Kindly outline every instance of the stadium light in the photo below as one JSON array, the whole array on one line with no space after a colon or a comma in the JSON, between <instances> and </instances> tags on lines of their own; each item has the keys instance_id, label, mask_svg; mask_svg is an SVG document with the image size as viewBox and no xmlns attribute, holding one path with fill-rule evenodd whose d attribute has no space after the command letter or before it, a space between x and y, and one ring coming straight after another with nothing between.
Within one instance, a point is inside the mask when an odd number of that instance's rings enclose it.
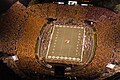
<instances>
[{"instance_id":1,"label":"stadium light","mask_svg":"<svg viewBox=\"0 0 120 80\"><path fill-rule=\"evenodd\" d=\"M77 1L68 1L68 5L77 5Z\"/></svg>"},{"instance_id":2,"label":"stadium light","mask_svg":"<svg viewBox=\"0 0 120 80\"><path fill-rule=\"evenodd\" d=\"M88 6L88 4L81 4L81 6Z\"/></svg>"},{"instance_id":3,"label":"stadium light","mask_svg":"<svg viewBox=\"0 0 120 80\"><path fill-rule=\"evenodd\" d=\"M64 4L64 2L58 2L58 4Z\"/></svg>"}]
</instances>

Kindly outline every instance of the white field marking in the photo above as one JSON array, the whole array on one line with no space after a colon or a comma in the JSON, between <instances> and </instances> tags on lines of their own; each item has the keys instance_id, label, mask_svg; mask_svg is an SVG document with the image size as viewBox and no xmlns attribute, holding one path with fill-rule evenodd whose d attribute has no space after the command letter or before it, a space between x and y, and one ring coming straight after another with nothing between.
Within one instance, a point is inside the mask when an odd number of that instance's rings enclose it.
<instances>
[{"instance_id":1,"label":"white field marking","mask_svg":"<svg viewBox=\"0 0 120 80\"><path fill-rule=\"evenodd\" d=\"M65 57L63 58L66 60L69 58Z\"/></svg>"},{"instance_id":2,"label":"white field marking","mask_svg":"<svg viewBox=\"0 0 120 80\"><path fill-rule=\"evenodd\" d=\"M66 26L59 25L60 29L61 28Z\"/></svg>"},{"instance_id":3,"label":"white field marking","mask_svg":"<svg viewBox=\"0 0 120 80\"><path fill-rule=\"evenodd\" d=\"M53 47L53 52L55 50Z\"/></svg>"},{"instance_id":4,"label":"white field marking","mask_svg":"<svg viewBox=\"0 0 120 80\"><path fill-rule=\"evenodd\" d=\"M57 41L56 39L55 42Z\"/></svg>"},{"instance_id":5,"label":"white field marking","mask_svg":"<svg viewBox=\"0 0 120 80\"><path fill-rule=\"evenodd\" d=\"M61 56L60 59L64 59L65 58Z\"/></svg>"},{"instance_id":6,"label":"white field marking","mask_svg":"<svg viewBox=\"0 0 120 80\"><path fill-rule=\"evenodd\" d=\"M58 37L58 34L56 34L56 37Z\"/></svg>"},{"instance_id":7,"label":"white field marking","mask_svg":"<svg viewBox=\"0 0 120 80\"><path fill-rule=\"evenodd\" d=\"M71 60L73 58L70 57L67 59Z\"/></svg>"},{"instance_id":8,"label":"white field marking","mask_svg":"<svg viewBox=\"0 0 120 80\"><path fill-rule=\"evenodd\" d=\"M81 29L84 29L82 26Z\"/></svg>"},{"instance_id":9,"label":"white field marking","mask_svg":"<svg viewBox=\"0 0 120 80\"><path fill-rule=\"evenodd\" d=\"M70 40L65 40L65 43L70 43Z\"/></svg>"},{"instance_id":10,"label":"white field marking","mask_svg":"<svg viewBox=\"0 0 120 80\"><path fill-rule=\"evenodd\" d=\"M63 38L61 41L61 43L60 47L61 45L60 50L62 54L62 48L64 39L64 35ZM63 36L65 33L65 29L63 32Z\"/></svg>"},{"instance_id":11,"label":"white field marking","mask_svg":"<svg viewBox=\"0 0 120 80\"><path fill-rule=\"evenodd\" d=\"M75 28L80 29L82 27L79 27L71 25L70 26L66 25L56 25L54 26L58 27L62 28L60 27L65 28Z\"/></svg>"},{"instance_id":12,"label":"white field marking","mask_svg":"<svg viewBox=\"0 0 120 80\"><path fill-rule=\"evenodd\" d=\"M78 50L80 48L77 47L76 49Z\"/></svg>"},{"instance_id":13,"label":"white field marking","mask_svg":"<svg viewBox=\"0 0 120 80\"><path fill-rule=\"evenodd\" d=\"M79 58L75 59L78 61L81 59Z\"/></svg>"},{"instance_id":14,"label":"white field marking","mask_svg":"<svg viewBox=\"0 0 120 80\"><path fill-rule=\"evenodd\" d=\"M67 25L62 26L65 28L67 28Z\"/></svg>"},{"instance_id":15,"label":"white field marking","mask_svg":"<svg viewBox=\"0 0 120 80\"><path fill-rule=\"evenodd\" d=\"M48 56L49 59L53 57L49 56Z\"/></svg>"},{"instance_id":16,"label":"white field marking","mask_svg":"<svg viewBox=\"0 0 120 80\"><path fill-rule=\"evenodd\" d=\"M56 59L59 59L61 57L57 56Z\"/></svg>"},{"instance_id":17,"label":"white field marking","mask_svg":"<svg viewBox=\"0 0 120 80\"><path fill-rule=\"evenodd\" d=\"M53 56L52 55L52 59L55 59L57 57Z\"/></svg>"},{"instance_id":18,"label":"white field marking","mask_svg":"<svg viewBox=\"0 0 120 80\"><path fill-rule=\"evenodd\" d=\"M67 25L62 25L61 24L62 28L67 28Z\"/></svg>"},{"instance_id":19,"label":"white field marking","mask_svg":"<svg viewBox=\"0 0 120 80\"><path fill-rule=\"evenodd\" d=\"M69 28L69 26L65 26L68 28Z\"/></svg>"},{"instance_id":20,"label":"white field marking","mask_svg":"<svg viewBox=\"0 0 120 80\"><path fill-rule=\"evenodd\" d=\"M59 25L55 25L55 27L59 27Z\"/></svg>"},{"instance_id":21,"label":"white field marking","mask_svg":"<svg viewBox=\"0 0 120 80\"><path fill-rule=\"evenodd\" d=\"M78 50L75 51L78 52Z\"/></svg>"},{"instance_id":22,"label":"white field marking","mask_svg":"<svg viewBox=\"0 0 120 80\"><path fill-rule=\"evenodd\" d=\"M76 60L76 58L71 58L74 60Z\"/></svg>"},{"instance_id":23,"label":"white field marking","mask_svg":"<svg viewBox=\"0 0 120 80\"><path fill-rule=\"evenodd\" d=\"M77 28L75 25L73 28Z\"/></svg>"},{"instance_id":24,"label":"white field marking","mask_svg":"<svg viewBox=\"0 0 120 80\"><path fill-rule=\"evenodd\" d=\"M78 34L81 35L81 33Z\"/></svg>"},{"instance_id":25,"label":"white field marking","mask_svg":"<svg viewBox=\"0 0 120 80\"><path fill-rule=\"evenodd\" d=\"M81 36L78 36L78 38L81 38Z\"/></svg>"},{"instance_id":26,"label":"white field marking","mask_svg":"<svg viewBox=\"0 0 120 80\"><path fill-rule=\"evenodd\" d=\"M55 30L55 26L54 25L53 30L51 34L50 39L48 46L47 54L46 55L46 59L47 57L49 53L48 54L50 47L51 42L53 35L53 34Z\"/></svg>"},{"instance_id":27,"label":"white field marking","mask_svg":"<svg viewBox=\"0 0 120 80\"><path fill-rule=\"evenodd\" d=\"M82 44L83 42L82 47L81 56L80 61L82 62L84 49L85 41L85 37L83 37L83 41ZM84 32L83 36L85 36L85 29L84 27Z\"/></svg>"},{"instance_id":28,"label":"white field marking","mask_svg":"<svg viewBox=\"0 0 120 80\"><path fill-rule=\"evenodd\" d=\"M76 55L78 53L78 49L79 49L77 45L76 50Z\"/></svg>"},{"instance_id":29,"label":"white field marking","mask_svg":"<svg viewBox=\"0 0 120 80\"><path fill-rule=\"evenodd\" d=\"M72 39L73 36L73 30L71 33L70 39L71 39L71 43L72 41L71 37ZM71 45L68 52L70 53L71 47Z\"/></svg>"}]
</instances>

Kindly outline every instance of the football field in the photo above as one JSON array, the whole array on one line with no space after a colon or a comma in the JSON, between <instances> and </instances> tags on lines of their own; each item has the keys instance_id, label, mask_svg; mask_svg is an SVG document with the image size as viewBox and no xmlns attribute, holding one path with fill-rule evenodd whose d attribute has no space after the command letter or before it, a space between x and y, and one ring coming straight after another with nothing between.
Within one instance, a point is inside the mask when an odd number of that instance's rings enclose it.
<instances>
[{"instance_id":1,"label":"football field","mask_svg":"<svg viewBox=\"0 0 120 80\"><path fill-rule=\"evenodd\" d=\"M69 60L80 61L82 62L84 52L85 34L85 29L84 27L74 26L67 26L59 25L55 25L53 28L53 29L50 39L47 52L46 57L46 58L53 59L62 59Z\"/></svg>"}]
</instances>

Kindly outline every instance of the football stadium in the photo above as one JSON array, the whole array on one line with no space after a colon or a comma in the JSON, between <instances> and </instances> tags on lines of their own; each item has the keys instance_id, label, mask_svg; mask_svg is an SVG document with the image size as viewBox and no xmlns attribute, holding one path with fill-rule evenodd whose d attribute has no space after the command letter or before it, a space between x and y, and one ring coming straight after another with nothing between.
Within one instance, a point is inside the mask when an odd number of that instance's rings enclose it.
<instances>
[{"instance_id":1,"label":"football stadium","mask_svg":"<svg viewBox=\"0 0 120 80\"><path fill-rule=\"evenodd\" d=\"M15 2L9 1L5 0L5 2L0 2L0 56L0 80L58 80L120 80L120 25L119 1L112 1L105 0L107 1L91 0L81 0L69 1L67 0L63 1L55 0L57 1L50 0L46 0L42 1L38 0L26 0L13 1ZM9 4L8 6L5 4Z\"/></svg>"},{"instance_id":2,"label":"football stadium","mask_svg":"<svg viewBox=\"0 0 120 80\"><path fill-rule=\"evenodd\" d=\"M38 60L42 60L44 59L48 62L52 62L56 63L60 62L61 63L71 64L80 65L88 64L91 60L93 58L96 45L96 36L95 32L92 27L93 26L88 26L87 24L80 22L79 23L79 24L72 23L72 24L66 23L61 25L59 21L59 23L55 22L56 23L47 24L47 25L42 27L40 33L42 33L38 38L36 46L36 57L40 59Z\"/></svg>"}]
</instances>

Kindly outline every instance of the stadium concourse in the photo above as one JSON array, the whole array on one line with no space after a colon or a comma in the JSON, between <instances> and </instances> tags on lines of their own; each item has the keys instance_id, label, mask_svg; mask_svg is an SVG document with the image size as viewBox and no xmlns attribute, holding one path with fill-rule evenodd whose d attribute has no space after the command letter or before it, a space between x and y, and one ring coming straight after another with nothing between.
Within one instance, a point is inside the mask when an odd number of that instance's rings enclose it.
<instances>
[{"instance_id":1,"label":"stadium concourse","mask_svg":"<svg viewBox=\"0 0 120 80\"><path fill-rule=\"evenodd\" d=\"M17 55L13 57L13 61L11 61L11 58L4 58L3 61L18 74L23 76L25 74L30 75L28 76L34 78L34 76L31 76L32 73L39 74L37 73L43 74L52 75L50 69L49 69L42 65L40 59L41 53L36 52L36 47L37 41L41 33L42 29L41 30L42 27L47 25L46 23L48 22L47 18L53 18L62 21L61 23L72 22L68 20L73 18L73 22L74 24L74 20L79 21L83 25L85 20L91 21L95 23L91 25L86 25L90 27L88 28L83 26L79 26L79 25L72 27L74 26L69 25L68 27L60 24L59 26L55 24L52 28L53 29L50 28L52 34L47 36L51 37L51 40L46 41L48 45L48 49L45 50L47 54L47 55L41 54L47 59L55 58L68 59L72 61L80 61L84 63L85 58L86 59L83 55L81 56L83 49L84 51L85 45L83 48L83 44L85 39L87 42L92 41L92 36L91 37L79 36L80 35L87 35L84 33L86 30L90 31L91 35L92 35L94 34L93 30L95 27L95 33L97 35L96 40L97 38L97 44L95 54L94 56L89 63L83 67L79 69L79 68L75 71L71 71L69 75L70 76L79 76L93 78L93 77L97 77L104 73L109 73L108 68L107 70L106 66L108 63L112 63L113 61L118 62L120 62L119 52L120 46L119 47L120 41L119 40L120 32L119 34L120 29L119 27L120 25L118 17L120 17L120 14L117 14L107 9L96 7L91 6L89 7L83 7L78 5L74 6L63 5L53 4L38 4L31 6L27 7L27 8L18 2L16 2L5 14L1 16L0 23L0 52ZM86 56L88 56L89 51L94 50L91 46L94 42L90 42L89 46L85 46L87 47L86 52ZM81 39L80 41L84 41L78 44L78 42L80 38ZM82 46L82 47L77 47L77 45ZM52 61L48 60L49 64ZM51 54L53 53L60 53L58 54ZM73 47L72 48L71 50L69 46ZM81 54L78 54L79 50ZM35 61L40 61L39 63ZM70 64L68 63L63 63L66 64ZM61 60L60 62L57 63L61 63ZM80 65L77 66L80 67ZM81 38L78 37L83 37ZM84 59L81 58L83 57ZM57 62L56 60L55 63Z\"/></svg>"}]
</instances>

